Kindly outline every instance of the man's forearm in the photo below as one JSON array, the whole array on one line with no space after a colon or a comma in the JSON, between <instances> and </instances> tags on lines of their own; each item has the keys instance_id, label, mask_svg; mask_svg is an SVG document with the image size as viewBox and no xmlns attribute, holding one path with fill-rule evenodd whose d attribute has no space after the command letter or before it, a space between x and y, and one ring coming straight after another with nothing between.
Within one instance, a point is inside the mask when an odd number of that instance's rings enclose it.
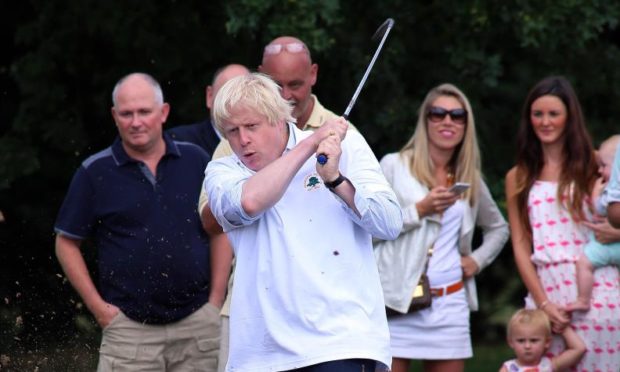
<instances>
[{"instance_id":1,"label":"man's forearm","mask_svg":"<svg viewBox=\"0 0 620 372\"><path fill-rule=\"evenodd\" d=\"M228 280L231 273L233 256L233 251L229 241L225 233L221 232L221 233L212 235L210 239L211 275L210 286L209 302L219 308L221 308L225 299Z\"/></svg>"},{"instance_id":2,"label":"man's forearm","mask_svg":"<svg viewBox=\"0 0 620 372\"><path fill-rule=\"evenodd\" d=\"M105 305L105 302L100 295L95 286L89 273L79 247L79 242L62 236L58 235L56 239L56 255L62 268L69 281L80 296L90 311L94 314L97 312L99 307Z\"/></svg>"},{"instance_id":3,"label":"man's forearm","mask_svg":"<svg viewBox=\"0 0 620 372\"><path fill-rule=\"evenodd\" d=\"M281 198L295 175L303 165L308 158L316 151L316 145L310 136L302 141L290 151L277 159L257 172L247 180L243 187L241 202L242 207L247 214L253 217L276 204Z\"/></svg>"}]
</instances>

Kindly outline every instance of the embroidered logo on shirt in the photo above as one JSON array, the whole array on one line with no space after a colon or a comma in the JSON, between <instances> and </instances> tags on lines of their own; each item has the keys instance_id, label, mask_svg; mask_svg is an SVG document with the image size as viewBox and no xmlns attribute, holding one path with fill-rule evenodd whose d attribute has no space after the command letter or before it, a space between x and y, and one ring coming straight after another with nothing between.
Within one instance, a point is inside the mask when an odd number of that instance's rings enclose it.
<instances>
[{"instance_id":1,"label":"embroidered logo on shirt","mask_svg":"<svg viewBox=\"0 0 620 372\"><path fill-rule=\"evenodd\" d=\"M304 180L304 188L308 191L313 191L319 189L322 182L321 182L319 177L317 173L313 173L308 175L307 175Z\"/></svg>"}]
</instances>

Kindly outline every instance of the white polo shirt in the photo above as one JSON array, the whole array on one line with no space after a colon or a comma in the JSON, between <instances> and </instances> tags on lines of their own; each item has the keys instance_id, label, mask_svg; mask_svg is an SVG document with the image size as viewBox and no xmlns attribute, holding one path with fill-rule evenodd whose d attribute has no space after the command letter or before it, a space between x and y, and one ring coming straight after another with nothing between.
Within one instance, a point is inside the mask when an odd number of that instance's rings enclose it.
<instances>
[{"instance_id":1,"label":"white polo shirt","mask_svg":"<svg viewBox=\"0 0 620 372\"><path fill-rule=\"evenodd\" d=\"M287 370L334 360L357 358L372 359L389 366L391 362L389 336L381 287L371 242L371 234L383 239L395 239L403 226L401 211L395 195L383 175L377 160L362 136L357 131L349 131L343 142L340 169L356 188L355 204L361 219L339 198L325 187L316 170L316 160L311 156L298 172L277 204L254 218L247 216L241 206L242 183L255 173L249 169L234 155L209 162L206 172L205 186L213 213L226 232L235 251L236 267L230 319L230 350L227 371L270 371ZM301 131L289 123L290 135L286 152L311 133Z\"/></svg>"}]
</instances>

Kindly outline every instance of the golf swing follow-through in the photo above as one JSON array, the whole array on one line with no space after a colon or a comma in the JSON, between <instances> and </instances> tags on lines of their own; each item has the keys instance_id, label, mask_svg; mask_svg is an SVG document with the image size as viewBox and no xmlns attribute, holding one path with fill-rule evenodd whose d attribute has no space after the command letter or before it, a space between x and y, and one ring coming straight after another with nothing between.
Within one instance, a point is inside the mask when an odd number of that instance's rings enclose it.
<instances>
[{"instance_id":1,"label":"golf swing follow-through","mask_svg":"<svg viewBox=\"0 0 620 372\"><path fill-rule=\"evenodd\" d=\"M371 60L346 109L343 115L344 119L347 120L352 109L368 77L388 35L394 24L394 20L392 18L388 18L375 32L372 38L374 40L381 38L381 40ZM328 159L325 154L319 154L317 157L317 162L322 165L326 163Z\"/></svg>"}]
</instances>

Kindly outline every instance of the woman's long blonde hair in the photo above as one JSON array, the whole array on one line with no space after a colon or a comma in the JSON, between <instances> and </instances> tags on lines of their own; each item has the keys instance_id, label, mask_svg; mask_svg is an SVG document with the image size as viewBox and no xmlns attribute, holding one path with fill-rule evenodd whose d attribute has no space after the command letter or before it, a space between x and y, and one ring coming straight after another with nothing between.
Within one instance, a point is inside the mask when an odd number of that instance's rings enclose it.
<instances>
[{"instance_id":1,"label":"woman's long blonde hair","mask_svg":"<svg viewBox=\"0 0 620 372\"><path fill-rule=\"evenodd\" d=\"M399 152L404 159L409 159L411 173L418 181L430 188L437 186L434 174L435 167L429 155L427 120L427 112L438 97L445 96L453 97L459 101L468 114L463 140L457 147L450 162L450 167L454 175L454 182L468 182L471 186L463 196L473 206L480 187L481 165L479 149L476 136L474 116L470 103L464 93L454 85L445 83L438 86L429 91L418 111L418 118L415 132L408 142Z\"/></svg>"}]
</instances>

